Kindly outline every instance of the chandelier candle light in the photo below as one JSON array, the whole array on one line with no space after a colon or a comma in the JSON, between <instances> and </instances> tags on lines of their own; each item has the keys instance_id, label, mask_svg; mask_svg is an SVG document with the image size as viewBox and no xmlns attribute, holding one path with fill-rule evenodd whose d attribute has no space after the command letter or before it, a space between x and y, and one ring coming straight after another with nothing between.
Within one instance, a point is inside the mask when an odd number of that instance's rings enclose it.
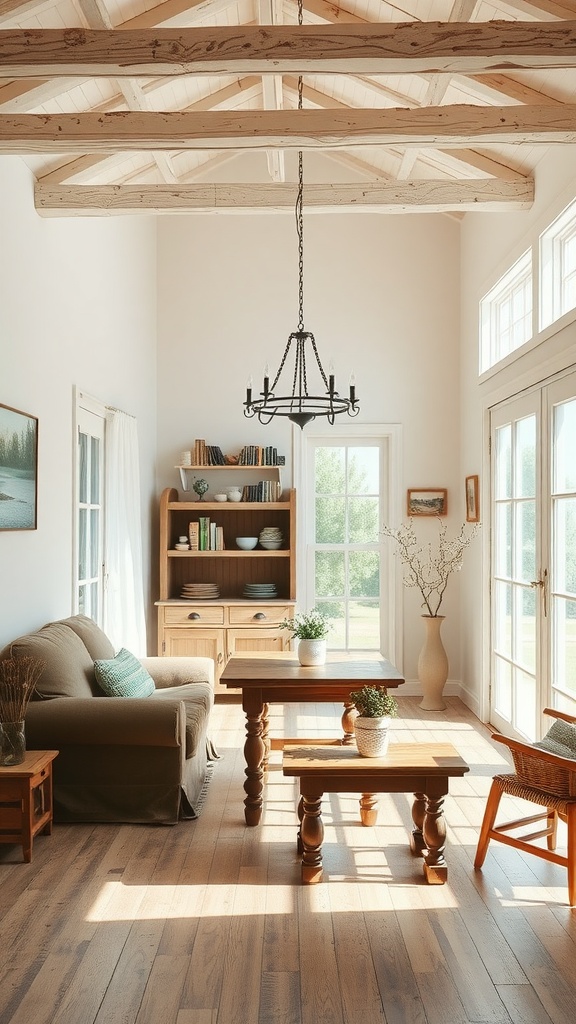
<instances>
[{"instance_id":1,"label":"chandelier candle light","mask_svg":"<svg viewBox=\"0 0 576 1024\"><path fill-rule=\"evenodd\" d=\"M354 374L350 377L348 397L341 397L335 387L335 377L332 364L327 376L322 365L313 334L304 328L303 296L304 251L303 247L303 154L299 150L298 159L298 185L295 209L298 240L299 268L299 306L298 329L289 336L278 370L271 384L268 365L264 368L263 387L258 398L253 397L252 378L248 381L244 406L244 415L249 418L257 416L261 423L268 424L274 416L285 416L302 428L317 416L326 416L330 424L334 423L335 415L345 412L354 417L359 411ZM319 390L325 392L318 395L309 394L308 371L306 356L307 346L311 348L320 377ZM290 394L276 394L276 388L291 353L293 357L292 387ZM303 81L300 75L298 81L298 110L302 110ZM298 0L298 25L303 23L303 2ZM285 377L289 377L287 368Z\"/></svg>"}]
</instances>

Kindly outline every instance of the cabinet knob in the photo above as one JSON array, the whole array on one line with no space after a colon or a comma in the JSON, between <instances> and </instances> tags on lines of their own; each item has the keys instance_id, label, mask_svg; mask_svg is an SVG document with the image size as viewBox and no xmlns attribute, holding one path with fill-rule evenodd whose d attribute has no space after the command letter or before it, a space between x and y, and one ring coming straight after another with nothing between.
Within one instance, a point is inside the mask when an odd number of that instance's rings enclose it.
<instances>
[{"instance_id":1,"label":"cabinet knob","mask_svg":"<svg viewBox=\"0 0 576 1024\"><path fill-rule=\"evenodd\" d=\"M189 620L199 620L201 616L198 612L193 612L188 615Z\"/></svg>"},{"instance_id":2,"label":"cabinet knob","mask_svg":"<svg viewBox=\"0 0 576 1024\"><path fill-rule=\"evenodd\" d=\"M266 619L266 615L262 612L254 613L254 617L253 615L254 620L262 620Z\"/></svg>"}]
</instances>

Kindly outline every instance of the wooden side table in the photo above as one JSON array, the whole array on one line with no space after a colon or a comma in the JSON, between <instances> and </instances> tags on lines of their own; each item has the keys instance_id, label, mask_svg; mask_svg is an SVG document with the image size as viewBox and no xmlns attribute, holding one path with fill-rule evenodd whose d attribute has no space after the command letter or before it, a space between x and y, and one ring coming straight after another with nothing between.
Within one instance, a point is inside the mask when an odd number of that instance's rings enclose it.
<instances>
[{"instance_id":1,"label":"wooden side table","mask_svg":"<svg viewBox=\"0 0 576 1024\"><path fill-rule=\"evenodd\" d=\"M53 805L52 764L59 752L52 750L27 751L23 763L13 766L0 766L0 844L22 844L24 862L31 862L33 838L41 832L52 834Z\"/></svg>"}]
</instances>

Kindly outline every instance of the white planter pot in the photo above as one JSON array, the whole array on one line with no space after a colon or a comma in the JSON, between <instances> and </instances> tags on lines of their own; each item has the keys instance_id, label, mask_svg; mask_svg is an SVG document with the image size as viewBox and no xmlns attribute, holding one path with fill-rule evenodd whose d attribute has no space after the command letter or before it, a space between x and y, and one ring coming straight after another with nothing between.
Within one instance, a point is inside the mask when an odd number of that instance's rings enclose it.
<instances>
[{"instance_id":1,"label":"white planter pot","mask_svg":"<svg viewBox=\"0 0 576 1024\"><path fill-rule=\"evenodd\" d=\"M303 640L301 639L298 645L298 657L299 661L302 666L310 666L323 665L326 660L326 639Z\"/></svg>"},{"instance_id":2,"label":"white planter pot","mask_svg":"<svg viewBox=\"0 0 576 1024\"><path fill-rule=\"evenodd\" d=\"M389 726L390 722L389 715L377 718L370 718L362 716L357 716L354 724L357 748L360 755L366 757L382 757L386 754L389 743Z\"/></svg>"}]
</instances>

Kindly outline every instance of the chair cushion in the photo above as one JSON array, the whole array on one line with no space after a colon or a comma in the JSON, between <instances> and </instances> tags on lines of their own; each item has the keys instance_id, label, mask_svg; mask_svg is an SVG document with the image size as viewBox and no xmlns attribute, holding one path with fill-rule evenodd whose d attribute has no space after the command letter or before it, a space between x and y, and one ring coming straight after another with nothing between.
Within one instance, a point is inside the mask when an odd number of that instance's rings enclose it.
<instances>
[{"instance_id":1,"label":"chair cushion","mask_svg":"<svg viewBox=\"0 0 576 1024\"><path fill-rule=\"evenodd\" d=\"M576 726L558 718L552 725L542 740L534 744L533 746L566 758L576 759Z\"/></svg>"},{"instance_id":2,"label":"chair cushion","mask_svg":"<svg viewBox=\"0 0 576 1024\"><path fill-rule=\"evenodd\" d=\"M97 683L107 696L120 697L147 697L154 693L155 688L153 679L137 658L123 647L113 659L99 659L94 662L94 669Z\"/></svg>"},{"instance_id":3,"label":"chair cushion","mask_svg":"<svg viewBox=\"0 0 576 1024\"><path fill-rule=\"evenodd\" d=\"M115 654L115 649L108 637L98 625L89 617L79 614L59 621L75 632L83 642L92 660L103 659L112 659Z\"/></svg>"},{"instance_id":4,"label":"chair cushion","mask_svg":"<svg viewBox=\"0 0 576 1024\"><path fill-rule=\"evenodd\" d=\"M21 637L11 643L4 653L8 656L15 657L29 656L41 659L45 665L31 699L63 697L92 697L95 686L93 661L80 637L63 623L55 622L46 625L36 632Z\"/></svg>"}]
</instances>

